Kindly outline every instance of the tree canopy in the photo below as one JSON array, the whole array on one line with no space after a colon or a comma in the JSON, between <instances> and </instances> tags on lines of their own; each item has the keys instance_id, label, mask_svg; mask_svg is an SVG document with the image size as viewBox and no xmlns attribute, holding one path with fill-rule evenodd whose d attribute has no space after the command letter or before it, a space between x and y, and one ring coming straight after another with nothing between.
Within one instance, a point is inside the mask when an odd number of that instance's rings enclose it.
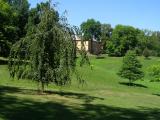
<instances>
[{"instance_id":1,"label":"tree canopy","mask_svg":"<svg viewBox=\"0 0 160 120\"><path fill-rule=\"evenodd\" d=\"M0 53L1 56L8 57L9 55L10 50L13 44L21 38L26 35L25 27L28 21L28 17L29 5L27 0L0 0L0 19Z\"/></svg>"},{"instance_id":2,"label":"tree canopy","mask_svg":"<svg viewBox=\"0 0 160 120\"><path fill-rule=\"evenodd\" d=\"M93 19L88 19L87 21L82 23L81 25L81 29L84 35L84 39L87 40L92 40L93 38L93 37L98 40L99 40L99 39L101 32L101 23L100 22Z\"/></svg>"},{"instance_id":3,"label":"tree canopy","mask_svg":"<svg viewBox=\"0 0 160 120\"><path fill-rule=\"evenodd\" d=\"M101 34L100 39L102 43L103 47L103 53L106 53L107 51L107 45L111 38L112 34L112 30L113 30L110 24L101 24Z\"/></svg>"},{"instance_id":4,"label":"tree canopy","mask_svg":"<svg viewBox=\"0 0 160 120\"><path fill-rule=\"evenodd\" d=\"M129 26L119 25L117 25L114 29L112 33L112 37L110 42L108 43L108 47L109 55L118 56L124 56L127 51L135 48L138 42L137 36L139 33L139 31L133 27Z\"/></svg>"},{"instance_id":5,"label":"tree canopy","mask_svg":"<svg viewBox=\"0 0 160 120\"><path fill-rule=\"evenodd\" d=\"M48 2L46 3L42 3L38 5L36 9L32 9L29 16L29 20L27 34L24 38L17 42L13 47L11 51L9 65L10 75L13 77L23 78L27 78L38 81L38 83L41 83L41 88L42 92L44 90L44 86L50 84L48 83L53 83L57 85L64 85L70 82L70 78L71 74L74 69L75 65L74 46L72 36L69 32L68 27L65 21L60 21L60 20L57 15L57 12L51 4L52 3Z\"/></svg>"}]
</instances>

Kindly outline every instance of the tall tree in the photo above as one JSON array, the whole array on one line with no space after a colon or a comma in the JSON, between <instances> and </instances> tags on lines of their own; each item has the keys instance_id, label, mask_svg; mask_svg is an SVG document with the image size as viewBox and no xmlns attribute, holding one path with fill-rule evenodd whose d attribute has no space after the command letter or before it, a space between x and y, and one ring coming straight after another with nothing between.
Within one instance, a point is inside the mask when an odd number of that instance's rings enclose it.
<instances>
[{"instance_id":1,"label":"tall tree","mask_svg":"<svg viewBox=\"0 0 160 120\"><path fill-rule=\"evenodd\" d=\"M154 51L154 55L152 52L152 55L156 56L160 56L160 46L159 48L160 44L160 32L159 31L155 31L151 33L153 34L150 36L150 42L149 46L151 47L149 47L152 51L153 53Z\"/></svg>"},{"instance_id":2,"label":"tall tree","mask_svg":"<svg viewBox=\"0 0 160 120\"><path fill-rule=\"evenodd\" d=\"M139 55L142 55L146 48L151 51L151 53L150 51L151 55L155 56L159 56L160 54L160 48L159 50L160 42L160 35L158 31L152 31L145 29L146 30L141 30L139 35L137 35L138 41L137 48L138 46L138 51Z\"/></svg>"},{"instance_id":3,"label":"tall tree","mask_svg":"<svg viewBox=\"0 0 160 120\"><path fill-rule=\"evenodd\" d=\"M32 26L28 27L28 31L26 37L20 41L16 43L12 49L9 62L9 66L10 74L13 77L24 78L29 78L35 80L39 83L41 84L41 88L42 92L44 90L44 86L50 83L54 83L57 85L64 85L70 82L70 78L73 68L74 70L75 64L74 49L74 45L72 41L72 37L68 30L68 26L65 26L68 24L64 24L63 25L64 21L60 21L57 17L57 13L54 8L49 1L46 3L41 3L41 4L37 6L38 10L38 17L34 19L31 16L30 20L32 21L39 19L38 22L36 20L36 24L32 24ZM33 11L32 11L34 15L37 12ZM30 30L34 30L31 33Z\"/></svg>"},{"instance_id":4,"label":"tall tree","mask_svg":"<svg viewBox=\"0 0 160 120\"><path fill-rule=\"evenodd\" d=\"M0 19L1 17L0 24L0 43L1 41L0 48L0 56L3 56L8 57L9 55L10 50L13 44L21 38L25 36L26 32L25 27L28 21L28 17L29 5L27 0L0 0Z\"/></svg>"},{"instance_id":5,"label":"tall tree","mask_svg":"<svg viewBox=\"0 0 160 120\"><path fill-rule=\"evenodd\" d=\"M144 74L142 70L141 71L142 65L136 57L136 55L135 51L131 51L129 50L126 54L124 58L123 59L123 64L120 71L119 71L118 75L119 75L123 78L125 78L129 80L130 86L133 82L133 81L143 78Z\"/></svg>"},{"instance_id":6,"label":"tall tree","mask_svg":"<svg viewBox=\"0 0 160 120\"><path fill-rule=\"evenodd\" d=\"M85 40L90 40L91 42L91 44L92 46L93 38L97 40L97 41L100 40L101 30L101 23L100 22L93 19L88 19L87 21L82 23L81 25L81 29L84 35L83 35ZM91 53L93 53L93 50L91 46Z\"/></svg>"},{"instance_id":7,"label":"tall tree","mask_svg":"<svg viewBox=\"0 0 160 120\"><path fill-rule=\"evenodd\" d=\"M137 44L138 40L137 38L137 34L139 34L139 33L138 29L133 28L135 27L121 25L117 25L113 31L112 33L112 37L110 43L109 41L107 48L108 46L109 55L118 56L124 56L127 51L135 48Z\"/></svg>"},{"instance_id":8,"label":"tall tree","mask_svg":"<svg viewBox=\"0 0 160 120\"><path fill-rule=\"evenodd\" d=\"M5 1L7 0L0 0L0 56L2 56L7 57L9 54L10 49L11 45L15 42L15 39L17 39L17 29L14 25L13 22L16 18L17 16L15 12L13 11L12 10L11 6Z\"/></svg>"},{"instance_id":9,"label":"tall tree","mask_svg":"<svg viewBox=\"0 0 160 120\"><path fill-rule=\"evenodd\" d=\"M25 27L28 21L29 5L28 0L7 0L12 9L12 11L14 11L17 15L16 19L14 21L15 26L18 28L18 35L19 39L25 36L26 32L26 31Z\"/></svg>"},{"instance_id":10,"label":"tall tree","mask_svg":"<svg viewBox=\"0 0 160 120\"><path fill-rule=\"evenodd\" d=\"M151 42L150 37L152 34L152 32L146 29L144 30L140 30L139 34L137 36L138 42L137 46L139 49L138 53L141 55L142 55L144 50L147 48L151 49Z\"/></svg>"},{"instance_id":11,"label":"tall tree","mask_svg":"<svg viewBox=\"0 0 160 120\"><path fill-rule=\"evenodd\" d=\"M102 43L103 47L103 53L106 53L107 49L107 43L110 41L112 33L112 28L110 24L101 24L101 34L100 39Z\"/></svg>"}]
</instances>

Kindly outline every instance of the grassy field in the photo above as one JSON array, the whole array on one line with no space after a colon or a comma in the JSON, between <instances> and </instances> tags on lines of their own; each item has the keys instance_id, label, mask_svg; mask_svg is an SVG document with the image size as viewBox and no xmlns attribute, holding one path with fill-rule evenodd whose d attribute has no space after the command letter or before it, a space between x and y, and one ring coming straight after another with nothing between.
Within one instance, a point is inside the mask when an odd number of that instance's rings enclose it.
<instances>
[{"instance_id":1,"label":"grassy field","mask_svg":"<svg viewBox=\"0 0 160 120\"><path fill-rule=\"evenodd\" d=\"M140 60L143 64L143 68L146 74L145 78L143 80L139 80L135 82L135 86L129 87L127 84L127 80L121 78L116 75L122 63L122 58L108 57L103 58L105 59L97 59L93 56L91 59L91 63L93 67L93 71L89 66L84 66L83 68L79 68L79 74L84 76L85 82L84 84L78 84L77 79L76 81L74 75L72 85L63 87L59 87L52 85L50 85L46 88L47 92L43 95L37 95L37 84L30 80L14 80L9 77L8 69L6 65L0 65L0 120L160 120L160 83L156 82L150 82L150 78L147 71L148 67L154 64L160 64L160 59L154 57L148 60L141 57Z\"/></svg>"}]
</instances>

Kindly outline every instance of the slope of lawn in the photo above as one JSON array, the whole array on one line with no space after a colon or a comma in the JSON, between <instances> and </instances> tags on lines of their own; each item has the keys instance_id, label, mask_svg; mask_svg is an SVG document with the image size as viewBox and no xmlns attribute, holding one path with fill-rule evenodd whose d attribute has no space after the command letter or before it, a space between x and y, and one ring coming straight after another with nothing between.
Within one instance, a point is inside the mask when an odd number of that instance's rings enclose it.
<instances>
[{"instance_id":1,"label":"slope of lawn","mask_svg":"<svg viewBox=\"0 0 160 120\"><path fill-rule=\"evenodd\" d=\"M128 81L117 76L117 73L122 63L122 58L111 57L107 57L100 59L96 59L93 55L90 59L92 68L88 66L84 66L83 68L78 67L79 76L83 76L83 84L79 84L74 74L72 84L64 87L57 87L53 85L49 85L46 89L47 91L43 95L37 94L37 84L30 80L22 80L10 79L8 69L6 65L0 65L0 120L160 120L160 83L156 82L150 82L150 77L148 74L148 69L151 65L156 64L160 64L160 59L155 57L146 60L142 57L139 58L143 65L143 69L146 74L145 79L136 81L134 86L130 87L127 84Z\"/></svg>"}]
</instances>

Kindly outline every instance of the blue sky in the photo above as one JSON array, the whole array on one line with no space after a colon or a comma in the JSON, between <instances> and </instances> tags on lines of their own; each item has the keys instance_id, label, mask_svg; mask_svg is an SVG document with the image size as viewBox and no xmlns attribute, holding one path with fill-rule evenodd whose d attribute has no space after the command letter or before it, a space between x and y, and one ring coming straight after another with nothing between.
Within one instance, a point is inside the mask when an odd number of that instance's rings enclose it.
<instances>
[{"instance_id":1,"label":"blue sky","mask_svg":"<svg viewBox=\"0 0 160 120\"><path fill-rule=\"evenodd\" d=\"M67 17L70 24L79 26L82 22L87 20L89 18L93 18L100 21L102 23L110 23L113 27L118 24L129 25L140 28L141 29L160 30L160 14L159 16L160 10L160 0L57 0L55 1L59 3L57 9L60 13L61 15L66 9L68 12ZM29 0L31 7L35 7L36 3L43 1L47 1L45 0Z\"/></svg>"}]
</instances>

